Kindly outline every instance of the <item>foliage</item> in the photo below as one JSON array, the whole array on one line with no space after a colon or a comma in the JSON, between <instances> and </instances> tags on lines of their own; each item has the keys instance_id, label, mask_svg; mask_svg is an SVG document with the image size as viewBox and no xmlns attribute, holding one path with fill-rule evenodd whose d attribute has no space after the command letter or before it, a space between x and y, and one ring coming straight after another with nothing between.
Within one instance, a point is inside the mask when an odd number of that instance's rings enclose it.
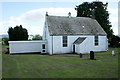
<instances>
[{"instance_id":1,"label":"foliage","mask_svg":"<svg viewBox=\"0 0 120 80\"><path fill-rule=\"evenodd\" d=\"M12 41L24 40L28 40L28 34L27 29L23 28L21 24L20 26L17 26L13 28L11 26L8 31L9 36L9 40Z\"/></svg>"},{"instance_id":2,"label":"foliage","mask_svg":"<svg viewBox=\"0 0 120 80\"><path fill-rule=\"evenodd\" d=\"M33 40L42 40L42 36L41 36L39 34L35 35L32 39Z\"/></svg>"},{"instance_id":3,"label":"foliage","mask_svg":"<svg viewBox=\"0 0 120 80\"><path fill-rule=\"evenodd\" d=\"M113 35L113 37L111 39L110 43L110 47L120 47L120 37Z\"/></svg>"},{"instance_id":4,"label":"foliage","mask_svg":"<svg viewBox=\"0 0 120 80\"><path fill-rule=\"evenodd\" d=\"M88 17L96 19L101 26L105 31L107 34L108 39L112 39L111 38L113 35L113 30L111 28L112 26L109 20L109 14L107 10L108 3L104 4L102 4L104 3L99 1L95 1L90 3L89 2L85 2L81 4L78 6L76 6L75 10L77 10L77 17Z\"/></svg>"},{"instance_id":5,"label":"foliage","mask_svg":"<svg viewBox=\"0 0 120 80\"><path fill-rule=\"evenodd\" d=\"M9 38L2 38L2 44L5 45L9 45L8 40L9 42Z\"/></svg>"}]
</instances>

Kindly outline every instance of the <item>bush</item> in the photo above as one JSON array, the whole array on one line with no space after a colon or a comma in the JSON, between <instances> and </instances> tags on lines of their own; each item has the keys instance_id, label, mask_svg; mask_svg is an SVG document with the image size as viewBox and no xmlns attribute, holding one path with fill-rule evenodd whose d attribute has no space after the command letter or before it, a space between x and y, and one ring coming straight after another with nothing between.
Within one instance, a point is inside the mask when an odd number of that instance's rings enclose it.
<instances>
[{"instance_id":1,"label":"bush","mask_svg":"<svg viewBox=\"0 0 120 80\"><path fill-rule=\"evenodd\" d=\"M13 28L11 26L8 31L9 36L9 40L12 41L24 40L28 40L28 34L27 29L23 28L21 24L20 26L17 26Z\"/></svg>"},{"instance_id":2,"label":"bush","mask_svg":"<svg viewBox=\"0 0 120 80\"><path fill-rule=\"evenodd\" d=\"M8 40L9 42L9 38L2 38L2 44L5 45L9 45Z\"/></svg>"},{"instance_id":3,"label":"bush","mask_svg":"<svg viewBox=\"0 0 120 80\"><path fill-rule=\"evenodd\" d=\"M32 39L33 40L42 40L42 36L41 36L39 34L35 35Z\"/></svg>"}]
</instances>

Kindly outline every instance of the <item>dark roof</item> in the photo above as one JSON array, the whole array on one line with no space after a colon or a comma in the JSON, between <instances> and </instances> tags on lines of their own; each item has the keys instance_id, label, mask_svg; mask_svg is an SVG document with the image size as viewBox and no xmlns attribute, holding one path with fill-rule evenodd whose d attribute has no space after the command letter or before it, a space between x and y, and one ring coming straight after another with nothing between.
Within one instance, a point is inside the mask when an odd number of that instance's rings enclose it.
<instances>
[{"instance_id":1,"label":"dark roof","mask_svg":"<svg viewBox=\"0 0 120 80\"><path fill-rule=\"evenodd\" d=\"M85 37L80 37L76 40L75 41L73 44L80 44L87 38Z\"/></svg>"},{"instance_id":2,"label":"dark roof","mask_svg":"<svg viewBox=\"0 0 120 80\"><path fill-rule=\"evenodd\" d=\"M72 17L68 18L70 17L55 16L46 16L46 20L48 25L48 29L50 33L50 35L107 35L106 33L96 20L91 18L81 17Z\"/></svg>"}]
</instances>

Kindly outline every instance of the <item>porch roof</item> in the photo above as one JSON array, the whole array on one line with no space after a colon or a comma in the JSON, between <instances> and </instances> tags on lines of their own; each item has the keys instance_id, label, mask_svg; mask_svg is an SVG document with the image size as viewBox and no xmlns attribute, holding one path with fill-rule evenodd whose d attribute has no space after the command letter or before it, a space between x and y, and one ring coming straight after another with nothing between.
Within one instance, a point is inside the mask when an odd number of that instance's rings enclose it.
<instances>
[{"instance_id":1,"label":"porch roof","mask_svg":"<svg viewBox=\"0 0 120 80\"><path fill-rule=\"evenodd\" d=\"M80 44L87 38L85 37L80 37L76 39L73 44Z\"/></svg>"}]
</instances>

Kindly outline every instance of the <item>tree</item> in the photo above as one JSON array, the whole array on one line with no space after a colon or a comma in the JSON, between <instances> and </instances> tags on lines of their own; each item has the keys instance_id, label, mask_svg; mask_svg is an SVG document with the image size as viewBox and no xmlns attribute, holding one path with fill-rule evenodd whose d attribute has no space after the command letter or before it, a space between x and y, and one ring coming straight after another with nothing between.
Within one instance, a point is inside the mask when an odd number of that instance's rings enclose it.
<instances>
[{"instance_id":1,"label":"tree","mask_svg":"<svg viewBox=\"0 0 120 80\"><path fill-rule=\"evenodd\" d=\"M42 36L41 36L39 34L35 35L32 39L33 40L42 40Z\"/></svg>"},{"instance_id":2,"label":"tree","mask_svg":"<svg viewBox=\"0 0 120 80\"><path fill-rule=\"evenodd\" d=\"M9 38L5 38L7 37L3 38L2 39L2 44L5 45L9 45L8 40L9 42Z\"/></svg>"},{"instance_id":3,"label":"tree","mask_svg":"<svg viewBox=\"0 0 120 80\"><path fill-rule=\"evenodd\" d=\"M111 39L110 43L110 47L120 47L120 42L119 44L120 40L120 37L114 35Z\"/></svg>"},{"instance_id":4,"label":"tree","mask_svg":"<svg viewBox=\"0 0 120 80\"><path fill-rule=\"evenodd\" d=\"M86 2L85 2L81 4L78 6L76 6L75 10L77 10L77 17L88 17L96 19L101 26L107 34L108 39L111 40L111 39L113 35L113 30L111 28L112 26L109 20L109 14L107 10L108 3L104 4L103 3L99 1L94 1L96 2L90 2L92 3Z\"/></svg>"},{"instance_id":5,"label":"tree","mask_svg":"<svg viewBox=\"0 0 120 80\"><path fill-rule=\"evenodd\" d=\"M9 36L9 40L12 41L24 40L28 40L28 34L27 29L23 28L21 24L20 26L17 26L13 28L11 26L8 31Z\"/></svg>"}]
</instances>

